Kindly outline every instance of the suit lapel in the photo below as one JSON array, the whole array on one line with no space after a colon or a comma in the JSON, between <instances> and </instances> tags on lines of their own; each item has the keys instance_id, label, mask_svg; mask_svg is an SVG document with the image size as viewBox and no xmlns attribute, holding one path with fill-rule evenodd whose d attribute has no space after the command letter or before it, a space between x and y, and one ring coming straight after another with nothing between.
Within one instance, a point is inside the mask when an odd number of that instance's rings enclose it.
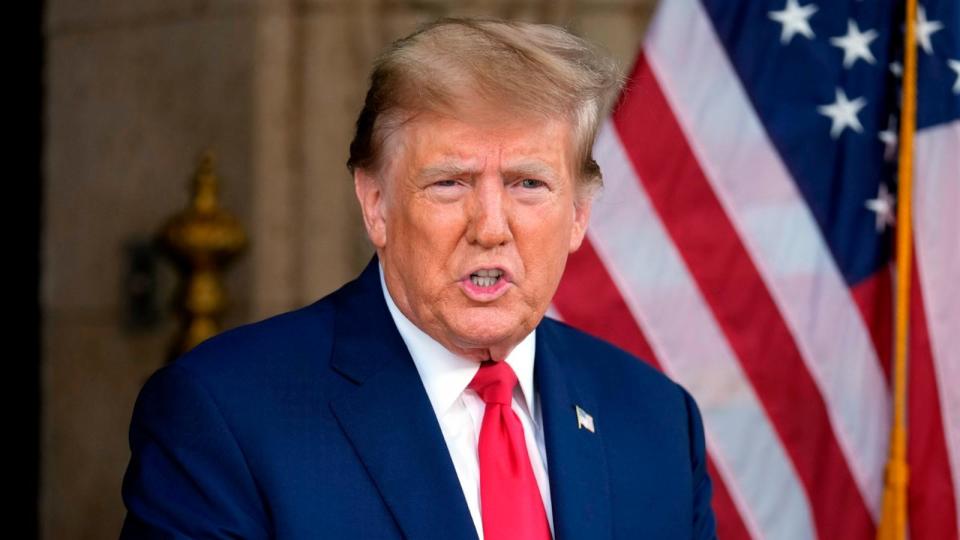
<instances>
[{"instance_id":1,"label":"suit lapel","mask_svg":"<svg viewBox=\"0 0 960 540\"><path fill-rule=\"evenodd\" d=\"M535 384L540 394L550 485L555 536L556 540L591 539L607 539L612 537L608 471L602 443L603 418L598 416L595 432L580 428L577 421L576 405L596 416L599 412L592 397L578 390L574 377L566 371L559 355L562 345L553 324L542 323L538 326L534 372Z\"/></svg>"},{"instance_id":2,"label":"suit lapel","mask_svg":"<svg viewBox=\"0 0 960 540\"><path fill-rule=\"evenodd\" d=\"M377 259L375 255L359 278L337 293L334 347L330 366L357 386L331 402L331 408L406 538L477 540L476 532L440 428L412 359L389 314L380 288ZM534 378L540 396L556 540L612 538L608 471L602 443L603 417L597 417L596 433L578 427L575 406L597 416L599 411L592 396L577 387L574 374L568 373L559 353L564 348L553 324L543 322L538 326Z\"/></svg>"},{"instance_id":3,"label":"suit lapel","mask_svg":"<svg viewBox=\"0 0 960 540\"><path fill-rule=\"evenodd\" d=\"M354 447L406 538L477 540L477 535L441 431L413 361L389 314L380 286L377 259L375 255L360 277L337 295L335 340L331 363L333 368L356 384L355 388L331 402L331 407L344 432Z\"/></svg>"}]
</instances>

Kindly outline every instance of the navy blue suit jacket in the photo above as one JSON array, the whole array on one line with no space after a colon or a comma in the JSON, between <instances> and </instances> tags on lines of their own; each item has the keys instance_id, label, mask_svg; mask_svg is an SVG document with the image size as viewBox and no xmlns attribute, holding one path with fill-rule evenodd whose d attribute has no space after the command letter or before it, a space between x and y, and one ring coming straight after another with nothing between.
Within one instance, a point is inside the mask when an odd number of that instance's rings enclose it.
<instances>
[{"instance_id":1,"label":"navy blue suit jacket","mask_svg":"<svg viewBox=\"0 0 960 540\"><path fill-rule=\"evenodd\" d=\"M440 429L414 364L383 299L375 256L359 278L312 304L220 333L151 375L138 395L130 426L131 457L123 479L122 496L127 512L120 535L121 539L240 538L312 539L319 538L476 540L476 533ZM684 389L628 353L555 320L545 317L537 327L534 378L541 402L556 539L670 539L715 537L701 419L695 402ZM576 405L594 417L595 433L577 426Z\"/></svg>"}]
</instances>

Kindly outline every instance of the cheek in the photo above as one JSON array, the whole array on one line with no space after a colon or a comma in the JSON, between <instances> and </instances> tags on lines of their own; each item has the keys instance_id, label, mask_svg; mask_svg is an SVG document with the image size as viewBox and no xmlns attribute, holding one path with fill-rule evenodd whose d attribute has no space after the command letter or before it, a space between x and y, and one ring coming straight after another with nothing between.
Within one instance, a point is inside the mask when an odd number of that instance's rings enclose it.
<instances>
[{"instance_id":1,"label":"cheek","mask_svg":"<svg viewBox=\"0 0 960 540\"><path fill-rule=\"evenodd\" d=\"M465 221L463 210L446 205L431 204L427 201L413 200L403 206L403 210L395 216L396 224L390 234L393 245L399 247L400 257L408 269L421 269L414 273L417 288L424 288L428 281L446 281L448 277L444 271L463 234Z\"/></svg>"},{"instance_id":2,"label":"cheek","mask_svg":"<svg viewBox=\"0 0 960 540\"><path fill-rule=\"evenodd\" d=\"M554 206L540 208L530 212L524 212L518 226L522 229L520 236L537 245L545 252L552 252L560 246L566 247L569 242L573 223L572 214Z\"/></svg>"},{"instance_id":3,"label":"cheek","mask_svg":"<svg viewBox=\"0 0 960 540\"><path fill-rule=\"evenodd\" d=\"M551 287L562 272L564 262L568 254L573 222L570 217L559 209L553 209L549 212L539 212L518 223L517 243L527 274L527 279L539 289Z\"/></svg>"},{"instance_id":4,"label":"cheek","mask_svg":"<svg viewBox=\"0 0 960 540\"><path fill-rule=\"evenodd\" d=\"M423 247L424 239L429 240L435 231L443 230L442 216L431 207L429 202L414 194L407 194L402 200L398 200L391 215L392 233L398 244L407 249L415 249Z\"/></svg>"}]
</instances>

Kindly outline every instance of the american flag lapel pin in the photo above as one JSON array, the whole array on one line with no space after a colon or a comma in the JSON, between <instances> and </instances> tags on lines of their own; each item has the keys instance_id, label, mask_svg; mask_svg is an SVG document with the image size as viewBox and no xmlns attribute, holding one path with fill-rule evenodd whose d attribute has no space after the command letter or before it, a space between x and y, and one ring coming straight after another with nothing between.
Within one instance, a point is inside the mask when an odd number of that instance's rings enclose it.
<instances>
[{"instance_id":1,"label":"american flag lapel pin","mask_svg":"<svg viewBox=\"0 0 960 540\"><path fill-rule=\"evenodd\" d=\"M575 405L576 415L577 417L578 429L586 429L592 433L596 432L595 431L593 417L585 411L578 405Z\"/></svg>"}]
</instances>

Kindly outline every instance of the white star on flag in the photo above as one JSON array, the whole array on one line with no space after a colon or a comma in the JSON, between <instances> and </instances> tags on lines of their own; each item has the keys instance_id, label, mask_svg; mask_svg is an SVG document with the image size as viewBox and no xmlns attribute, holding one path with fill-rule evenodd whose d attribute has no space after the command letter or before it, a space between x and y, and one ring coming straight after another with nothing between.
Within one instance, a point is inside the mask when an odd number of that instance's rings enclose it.
<instances>
[{"instance_id":1,"label":"white star on flag","mask_svg":"<svg viewBox=\"0 0 960 540\"><path fill-rule=\"evenodd\" d=\"M952 91L956 94L960 94L960 60L950 59L948 61L948 65L956 74L957 78L954 84Z\"/></svg>"},{"instance_id":2,"label":"white star on flag","mask_svg":"<svg viewBox=\"0 0 960 540\"><path fill-rule=\"evenodd\" d=\"M863 131L863 127L857 115L859 112L867 103L865 98L859 97L850 102L842 89L838 87L836 90L836 101L831 104L818 106L818 111L832 120L831 131L830 130L831 137L835 139L839 137L843 130L848 127L859 133Z\"/></svg>"},{"instance_id":3,"label":"white star on flag","mask_svg":"<svg viewBox=\"0 0 960 540\"><path fill-rule=\"evenodd\" d=\"M815 35L809 23L809 19L814 13L818 11L818 7L814 4L810 4L805 6L800 6L797 0L787 0L785 8L779 11L770 11L768 16L772 19L782 24L781 39L781 44L788 44L796 34L800 34L807 38L812 39Z\"/></svg>"},{"instance_id":4,"label":"white star on flag","mask_svg":"<svg viewBox=\"0 0 960 540\"><path fill-rule=\"evenodd\" d=\"M862 32L854 20L850 19L848 21L847 35L830 38L830 43L844 50L844 57L843 64L844 68L851 68L859 58L873 65L876 61L869 47L870 43L879 36L877 31L872 29Z\"/></svg>"},{"instance_id":5,"label":"white star on flag","mask_svg":"<svg viewBox=\"0 0 960 540\"><path fill-rule=\"evenodd\" d=\"M931 35L936 32L944 28L943 24L938 21L928 21L924 6L918 6L917 18L915 30L918 42L927 54L933 54L933 50L931 40Z\"/></svg>"},{"instance_id":6,"label":"white star on flag","mask_svg":"<svg viewBox=\"0 0 960 540\"><path fill-rule=\"evenodd\" d=\"M865 207L876 214L876 229L878 233L883 231L886 226L893 226L895 223L894 208L895 202L894 198L889 192L885 184L880 182L877 198L866 200Z\"/></svg>"},{"instance_id":7,"label":"white star on flag","mask_svg":"<svg viewBox=\"0 0 960 540\"><path fill-rule=\"evenodd\" d=\"M896 117L891 115L887 129L878 133L878 138L883 142L885 147L884 156L887 161L892 160L895 155L895 151L897 146L898 138L896 123Z\"/></svg>"}]
</instances>

